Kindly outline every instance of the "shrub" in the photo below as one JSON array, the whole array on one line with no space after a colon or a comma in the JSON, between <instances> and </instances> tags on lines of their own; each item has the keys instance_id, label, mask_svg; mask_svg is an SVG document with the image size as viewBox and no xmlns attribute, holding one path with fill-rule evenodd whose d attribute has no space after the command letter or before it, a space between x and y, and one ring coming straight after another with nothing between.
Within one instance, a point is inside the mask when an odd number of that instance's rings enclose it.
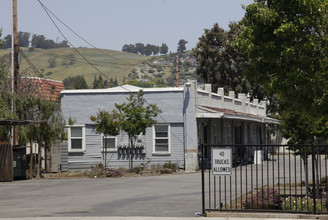
<instances>
[{"instance_id":1,"label":"shrub","mask_svg":"<svg viewBox=\"0 0 328 220\"><path fill-rule=\"evenodd\" d=\"M164 170L166 168L173 170L172 171L172 172L176 172L177 170L177 165L175 164L173 164L170 162L166 163L163 165Z\"/></svg>"},{"instance_id":2,"label":"shrub","mask_svg":"<svg viewBox=\"0 0 328 220\"><path fill-rule=\"evenodd\" d=\"M104 168L103 164L101 163L100 163L95 166L91 166L91 170L87 172L86 173L87 176L92 177L101 177L103 176Z\"/></svg>"},{"instance_id":3,"label":"shrub","mask_svg":"<svg viewBox=\"0 0 328 220\"><path fill-rule=\"evenodd\" d=\"M125 174L120 170L109 170L106 174L107 177L115 177L113 178L120 177L121 177Z\"/></svg>"},{"instance_id":4,"label":"shrub","mask_svg":"<svg viewBox=\"0 0 328 220\"><path fill-rule=\"evenodd\" d=\"M243 206L247 209L281 209L282 201L276 190L270 189L262 189L252 194L254 195L249 195L247 196L247 200L243 202Z\"/></svg>"},{"instance_id":5,"label":"shrub","mask_svg":"<svg viewBox=\"0 0 328 220\"><path fill-rule=\"evenodd\" d=\"M314 206L313 199L307 198L293 197L289 197L283 202L282 206L283 210L294 211L308 211L313 212L314 210ZM316 204L316 211L321 213L322 209L321 205L318 201Z\"/></svg>"},{"instance_id":6,"label":"shrub","mask_svg":"<svg viewBox=\"0 0 328 220\"><path fill-rule=\"evenodd\" d=\"M173 172L173 170L169 168L163 168L165 169L161 169L160 172L162 174L169 174Z\"/></svg>"},{"instance_id":7,"label":"shrub","mask_svg":"<svg viewBox=\"0 0 328 220\"><path fill-rule=\"evenodd\" d=\"M135 173L138 174L145 169L141 166L136 166L138 167L135 167L131 170Z\"/></svg>"}]
</instances>

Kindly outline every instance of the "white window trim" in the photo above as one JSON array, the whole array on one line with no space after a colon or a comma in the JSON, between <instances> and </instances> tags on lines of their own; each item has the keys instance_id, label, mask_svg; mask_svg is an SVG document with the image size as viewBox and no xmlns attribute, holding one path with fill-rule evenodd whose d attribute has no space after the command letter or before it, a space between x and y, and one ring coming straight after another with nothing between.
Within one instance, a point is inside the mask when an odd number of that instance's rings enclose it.
<instances>
[{"instance_id":1,"label":"white window trim","mask_svg":"<svg viewBox=\"0 0 328 220\"><path fill-rule=\"evenodd\" d=\"M115 138L115 148L113 149L109 149L111 148L104 149L104 145L102 144L104 144L103 139L105 136L104 134L101 134L101 152L117 152L117 136L114 136L106 135L106 138Z\"/></svg>"},{"instance_id":2,"label":"white window trim","mask_svg":"<svg viewBox=\"0 0 328 220\"><path fill-rule=\"evenodd\" d=\"M68 126L68 152L75 153L84 153L86 152L86 148L85 133L85 125L70 125L72 126ZM71 146L71 128L74 127L81 127L82 129L82 149L72 149Z\"/></svg>"},{"instance_id":3,"label":"white window trim","mask_svg":"<svg viewBox=\"0 0 328 220\"><path fill-rule=\"evenodd\" d=\"M157 124L152 126L152 136L153 146L153 150L152 155L169 156L171 155L171 140L170 135L171 137L170 133L171 135L170 128L171 128L170 124ZM168 151L166 152L156 152L155 149L155 141L156 137L155 126L168 126L168 138L167 136L168 142Z\"/></svg>"}]
</instances>

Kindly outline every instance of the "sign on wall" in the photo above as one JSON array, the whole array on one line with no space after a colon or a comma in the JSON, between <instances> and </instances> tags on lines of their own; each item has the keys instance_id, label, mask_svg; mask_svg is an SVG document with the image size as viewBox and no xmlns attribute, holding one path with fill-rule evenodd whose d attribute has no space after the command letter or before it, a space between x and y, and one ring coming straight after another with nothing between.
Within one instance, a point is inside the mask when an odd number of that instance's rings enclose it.
<instances>
[{"instance_id":1,"label":"sign on wall","mask_svg":"<svg viewBox=\"0 0 328 220\"><path fill-rule=\"evenodd\" d=\"M215 175L231 175L232 173L232 153L231 148L212 148L212 174Z\"/></svg>"}]
</instances>

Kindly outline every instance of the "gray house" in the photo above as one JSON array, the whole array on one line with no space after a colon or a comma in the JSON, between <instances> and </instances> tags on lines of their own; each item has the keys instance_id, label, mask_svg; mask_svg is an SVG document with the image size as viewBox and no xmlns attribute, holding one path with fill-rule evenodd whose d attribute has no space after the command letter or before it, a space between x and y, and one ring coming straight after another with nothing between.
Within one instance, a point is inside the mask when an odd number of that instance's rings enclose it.
<instances>
[{"instance_id":1,"label":"gray house","mask_svg":"<svg viewBox=\"0 0 328 220\"><path fill-rule=\"evenodd\" d=\"M224 96L223 88L218 89L218 93L211 93L211 85L205 85L205 89L198 89L196 82L188 82L183 87L161 88L143 88L127 85L107 89L73 90L65 90L61 92L62 111L66 121L71 118L77 122L73 126L67 126L68 141L62 145L62 171L88 169L92 166L104 161L105 155L107 167L128 167L128 136L123 132L116 137L106 136L97 133L94 124L90 119L90 115L96 115L99 109L110 111L115 108L115 103L120 104L126 101L126 97L143 89L144 97L149 104L156 104L163 111L157 118L157 124L147 129L146 134L139 136L137 145L133 152L135 166L144 165L162 164L166 162L174 163L188 171L198 170L198 144L202 143L215 144L267 144L266 124L278 122L267 117L265 103L259 103L255 100L251 103L245 94L239 94L237 100L234 93L230 91L230 97ZM103 148L106 142L107 149Z\"/></svg>"}]
</instances>

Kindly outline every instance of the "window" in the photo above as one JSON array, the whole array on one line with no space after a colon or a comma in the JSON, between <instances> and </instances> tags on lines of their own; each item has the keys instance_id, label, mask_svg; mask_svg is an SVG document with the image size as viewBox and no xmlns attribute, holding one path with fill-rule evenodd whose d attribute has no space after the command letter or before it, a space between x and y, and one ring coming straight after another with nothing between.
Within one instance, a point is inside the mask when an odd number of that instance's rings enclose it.
<instances>
[{"instance_id":1,"label":"window","mask_svg":"<svg viewBox=\"0 0 328 220\"><path fill-rule=\"evenodd\" d=\"M116 138L117 137L113 136L102 135L102 147L101 145L102 149L100 150L104 151L109 152L116 152L117 150Z\"/></svg>"},{"instance_id":2,"label":"window","mask_svg":"<svg viewBox=\"0 0 328 220\"><path fill-rule=\"evenodd\" d=\"M85 127L83 126L73 126L68 128L68 151L71 152L85 152Z\"/></svg>"},{"instance_id":3,"label":"window","mask_svg":"<svg viewBox=\"0 0 328 220\"><path fill-rule=\"evenodd\" d=\"M157 125L153 126L153 144L153 154L164 155L170 155L170 126L168 125Z\"/></svg>"}]
</instances>

